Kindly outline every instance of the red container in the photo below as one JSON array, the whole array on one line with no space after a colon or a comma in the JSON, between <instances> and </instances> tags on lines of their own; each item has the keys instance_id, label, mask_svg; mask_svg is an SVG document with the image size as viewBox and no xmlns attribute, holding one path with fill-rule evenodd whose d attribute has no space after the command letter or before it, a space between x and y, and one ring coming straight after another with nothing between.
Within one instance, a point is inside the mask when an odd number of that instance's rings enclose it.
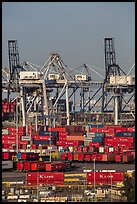
<instances>
[{"instance_id":1,"label":"red container","mask_svg":"<svg viewBox=\"0 0 137 204\"><path fill-rule=\"evenodd\" d=\"M86 162L87 161L91 161L92 160L91 155L92 154L86 154L85 157Z\"/></svg>"},{"instance_id":2,"label":"red container","mask_svg":"<svg viewBox=\"0 0 137 204\"><path fill-rule=\"evenodd\" d=\"M56 171L63 170L61 171L65 170L66 167L66 163L60 162L56 162L54 163L50 163L46 164L46 171Z\"/></svg>"},{"instance_id":3,"label":"red container","mask_svg":"<svg viewBox=\"0 0 137 204\"><path fill-rule=\"evenodd\" d=\"M114 152L117 153L119 152L119 147L114 147Z\"/></svg>"},{"instance_id":4,"label":"red container","mask_svg":"<svg viewBox=\"0 0 137 204\"><path fill-rule=\"evenodd\" d=\"M25 161L24 164L24 171L30 171L31 167L30 169L31 165L31 162L29 161Z\"/></svg>"},{"instance_id":5,"label":"red container","mask_svg":"<svg viewBox=\"0 0 137 204\"><path fill-rule=\"evenodd\" d=\"M102 143L100 142L91 142L90 141L89 146L93 146L97 147L102 146Z\"/></svg>"},{"instance_id":6,"label":"red container","mask_svg":"<svg viewBox=\"0 0 137 204\"><path fill-rule=\"evenodd\" d=\"M89 148L89 146L84 146L83 148L83 152L88 152Z\"/></svg>"},{"instance_id":7,"label":"red container","mask_svg":"<svg viewBox=\"0 0 137 204\"><path fill-rule=\"evenodd\" d=\"M32 162L31 165L31 171L42 171L46 170L46 164L50 163L52 162L47 162L43 161L45 162L36 161L34 162Z\"/></svg>"},{"instance_id":8,"label":"red container","mask_svg":"<svg viewBox=\"0 0 137 204\"><path fill-rule=\"evenodd\" d=\"M34 149L36 149L36 144L32 144L31 148Z\"/></svg>"},{"instance_id":9,"label":"red container","mask_svg":"<svg viewBox=\"0 0 137 204\"><path fill-rule=\"evenodd\" d=\"M3 152L2 155L2 159L7 160L12 160L12 156L16 156L16 152Z\"/></svg>"},{"instance_id":10,"label":"red container","mask_svg":"<svg viewBox=\"0 0 137 204\"><path fill-rule=\"evenodd\" d=\"M65 160L65 162L68 158L68 153L62 153L61 156L62 160Z\"/></svg>"},{"instance_id":11,"label":"red container","mask_svg":"<svg viewBox=\"0 0 137 204\"><path fill-rule=\"evenodd\" d=\"M112 184L119 182L123 182L124 180L124 172L95 172L95 175L94 172L89 172L91 173L87 173L87 183L89 184L93 184L95 179L96 183L105 184L111 184L111 180L112 182Z\"/></svg>"},{"instance_id":12,"label":"red container","mask_svg":"<svg viewBox=\"0 0 137 204\"><path fill-rule=\"evenodd\" d=\"M59 132L59 134L58 132L59 136L67 136L71 134L68 132Z\"/></svg>"},{"instance_id":13,"label":"red container","mask_svg":"<svg viewBox=\"0 0 137 204\"><path fill-rule=\"evenodd\" d=\"M82 152L83 151L83 147L78 147L77 150L78 152Z\"/></svg>"},{"instance_id":14,"label":"red container","mask_svg":"<svg viewBox=\"0 0 137 204\"><path fill-rule=\"evenodd\" d=\"M84 144L84 142L82 141L70 141L60 140L62 141L58 141L57 140L56 145L63 146L79 146Z\"/></svg>"},{"instance_id":15,"label":"red container","mask_svg":"<svg viewBox=\"0 0 137 204\"><path fill-rule=\"evenodd\" d=\"M85 157L86 156L82 153L78 153L78 161L84 161Z\"/></svg>"},{"instance_id":16,"label":"red container","mask_svg":"<svg viewBox=\"0 0 137 204\"><path fill-rule=\"evenodd\" d=\"M35 181L39 180L39 182L42 181L46 183L46 181L64 181L64 173L62 172L28 172L27 175L27 181Z\"/></svg>"},{"instance_id":17,"label":"red container","mask_svg":"<svg viewBox=\"0 0 137 204\"><path fill-rule=\"evenodd\" d=\"M114 137L115 135L115 133L111 133L107 132L109 133L105 133L105 138L108 137Z\"/></svg>"},{"instance_id":18,"label":"red container","mask_svg":"<svg viewBox=\"0 0 137 204\"><path fill-rule=\"evenodd\" d=\"M18 161L17 164L17 171L23 171L24 165L22 161Z\"/></svg>"},{"instance_id":19,"label":"red container","mask_svg":"<svg viewBox=\"0 0 137 204\"><path fill-rule=\"evenodd\" d=\"M26 160L38 160L39 158L39 154L37 153L30 152L32 153L21 153L21 159Z\"/></svg>"},{"instance_id":20,"label":"red container","mask_svg":"<svg viewBox=\"0 0 137 204\"><path fill-rule=\"evenodd\" d=\"M127 154L124 155L123 153L122 158L122 163L130 163L134 162L134 156L130 154L127 155Z\"/></svg>"},{"instance_id":21,"label":"red container","mask_svg":"<svg viewBox=\"0 0 137 204\"><path fill-rule=\"evenodd\" d=\"M33 136L34 140L50 140L50 136Z\"/></svg>"},{"instance_id":22,"label":"red container","mask_svg":"<svg viewBox=\"0 0 137 204\"><path fill-rule=\"evenodd\" d=\"M127 132L135 132L135 127L128 127L127 130Z\"/></svg>"},{"instance_id":23,"label":"red container","mask_svg":"<svg viewBox=\"0 0 137 204\"><path fill-rule=\"evenodd\" d=\"M122 161L122 159L121 155L117 154L115 156L115 162L119 162L118 163Z\"/></svg>"},{"instance_id":24,"label":"red container","mask_svg":"<svg viewBox=\"0 0 137 204\"><path fill-rule=\"evenodd\" d=\"M12 140L6 139L8 140L2 140L2 144L16 144L16 140Z\"/></svg>"},{"instance_id":25,"label":"red container","mask_svg":"<svg viewBox=\"0 0 137 204\"><path fill-rule=\"evenodd\" d=\"M66 132L66 128L63 128L59 127L61 128L57 127L59 128L55 127L57 128L50 127L49 126L48 131L59 132Z\"/></svg>"},{"instance_id":26,"label":"red container","mask_svg":"<svg viewBox=\"0 0 137 204\"><path fill-rule=\"evenodd\" d=\"M93 161L95 161L93 160L98 161L97 158L98 160L97 153L93 153L91 156L91 160Z\"/></svg>"},{"instance_id":27,"label":"red container","mask_svg":"<svg viewBox=\"0 0 137 204\"><path fill-rule=\"evenodd\" d=\"M127 130L127 128L123 127L119 128L116 129L116 133L121 132L126 132Z\"/></svg>"},{"instance_id":28,"label":"red container","mask_svg":"<svg viewBox=\"0 0 137 204\"><path fill-rule=\"evenodd\" d=\"M97 154L97 161L102 161L103 154Z\"/></svg>"},{"instance_id":29,"label":"red container","mask_svg":"<svg viewBox=\"0 0 137 204\"><path fill-rule=\"evenodd\" d=\"M2 140L16 140L16 136L6 135L2 135Z\"/></svg>"},{"instance_id":30,"label":"red container","mask_svg":"<svg viewBox=\"0 0 137 204\"><path fill-rule=\"evenodd\" d=\"M29 144L29 141L19 141L20 146L21 145L25 145Z\"/></svg>"},{"instance_id":31,"label":"red container","mask_svg":"<svg viewBox=\"0 0 137 204\"><path fill-rule=\"evenodd\" d=\"M73 153L68 153L68 161L72 161L73 159Z\"/></svg>"},{"instance_id":32,"label":"red container","mask_svg":"<svg viewBox=\"0 0 137 204\"><path fill-rule=\"evenodd\" d=\"M41 181L37 180L39 181L27 181L27 185L30 186L38 186L41 185L41 186L45 185L43 186L48 185L64 185L64 180L58 181L60 180L56 181L50 181L46 180L48 181L43 180L45 181Z\"/></svg>"}]
</instances>

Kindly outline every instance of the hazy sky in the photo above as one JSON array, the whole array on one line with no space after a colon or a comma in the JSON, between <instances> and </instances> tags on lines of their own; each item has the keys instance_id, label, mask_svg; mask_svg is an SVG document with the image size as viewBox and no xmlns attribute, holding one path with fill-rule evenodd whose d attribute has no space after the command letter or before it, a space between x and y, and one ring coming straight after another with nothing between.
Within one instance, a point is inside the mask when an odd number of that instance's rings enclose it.
<instances>
[{"instance_id":1,"label":"hazy sky","mask_svg":"<svg viewBox=\"0 0 137 204\"><path fill-rule=\"evenodd\" d=\"M135 2L81 2L44 2L40 3L36 2L3 2L2 7L2 67L8 67L8 53L7 42L11 39L16 39L18 43L20 58L20 62L29 61L38 65L43 65L53 51L59 54L66 65L74 68L85 63L104 69L104 37L114 37L116 54L116 60L122 69L127 73L130 68L133 64L135 60Z\"/></svg>"}]
</instances>

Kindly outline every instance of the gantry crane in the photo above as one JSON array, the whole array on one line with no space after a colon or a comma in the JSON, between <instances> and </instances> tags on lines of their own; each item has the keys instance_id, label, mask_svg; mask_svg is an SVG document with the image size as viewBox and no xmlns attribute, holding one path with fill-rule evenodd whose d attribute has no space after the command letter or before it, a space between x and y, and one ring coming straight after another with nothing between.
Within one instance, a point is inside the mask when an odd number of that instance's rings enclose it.
<instances>
[{"instance_id":1,"label":"gantry crane","mask_svg":"<svg viewBox=\"0 0 137 204\"><path fill-rule=\"evenodd\" d=\"M103 120L105 120L106 114L110 113L115 116L115 124L118 123L123 110L125 110L128 104L134 96L135 84L116 84L111 83L113 77L127 76L126 74L119 66L116 62L115 50L114 45L114 38L104 38L105 56L105 70L101 69L99 70L104 71L105 75L100 74L94 69L98 68L88 64L84 64L77 69L71 68L65 65L59 54L53 52L43 66L39 66L26 61L23 67L20 67L18 50L16 41L9 42L10 69L10 86L14 87L18 86L18 91L20 91L20 95L22 107L23 127L26 123L26 116L29 112L33 112L33 115L44 115L47 121L53 119L54 114L54 119L65 118L66 124L70 125L71 121L76 119L76 115L80 115L80 120L82 124L85 120L88 124L88 118L91 119L93 114L94 115L98 116L99 113L104 116ZM60 114L60 103L62 99L65 107L64 111ZM129 90L132 95L128 101L125 100L124 95L125 93L129 94ZM94 77L94 73L101 77L103 80L96 80ZM80 103L79 110L76 109L76 104ZM96 114L93 110L98 107L99 110ZM82 72L78 69L83 68ZM71 111L70 104L72 104L72 109ZM94 101L94 103L90 103Z\"/></svg>"}]
</instances>

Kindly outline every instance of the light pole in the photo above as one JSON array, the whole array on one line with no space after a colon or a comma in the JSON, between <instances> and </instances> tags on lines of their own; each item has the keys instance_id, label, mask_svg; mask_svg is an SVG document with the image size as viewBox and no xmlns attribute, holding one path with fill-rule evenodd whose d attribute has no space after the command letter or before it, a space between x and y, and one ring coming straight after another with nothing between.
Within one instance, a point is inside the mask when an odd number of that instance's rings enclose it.
<instances>
[{"instance_id":1,"label":"light pole","mask_svg":"<svg viewBox=\"0 0 137 204\"><path fill-rule=\"evenodd\" d=\"M37 202L39 202L39 180L38 176L39 170L39 165L37 165Z\"/></svg>"},{"instance_id":2,"label":"light pole","mask_svg":"<svg viewBox=\"0 0 137 204\"><path fill-rule=\"evenodd\" d=\"M95 189L96 185L95 180L95 170L96 172L95 165L95 158L94 161L94 203L96 199L95 194Z\"/></svg>"},{"instance_id":3,"label":"light pole","mask_svg":"<svg viewBox=\"0 0 137 204\"><path fill-rule=\"evenodd\" d=\"M110 172L111 184L111 203L112 201L112 176Z\"/></svg>"}]
</instances>

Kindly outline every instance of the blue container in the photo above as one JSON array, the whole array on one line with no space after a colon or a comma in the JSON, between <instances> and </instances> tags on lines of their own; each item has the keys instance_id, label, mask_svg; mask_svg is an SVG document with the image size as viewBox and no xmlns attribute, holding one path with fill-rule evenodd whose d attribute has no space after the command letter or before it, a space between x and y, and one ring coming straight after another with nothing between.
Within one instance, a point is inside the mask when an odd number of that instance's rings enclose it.
<instances>
[{"instance_id":1,"label":"blue container","mask_svg":"<svg viewBox=\"0 0 137 204\"><path fill-rule=\"evenodd\" d=\"M104 133L100 133L96 132L95 135L95 137L104 137Z\"/></svg>"},{"instance_id":2,"label":"blue container","mask_svg":"<svg viewBox=\"0 0 137 204\"><path fill-rule=\"evenodd\" d=\"M104 138L102 137L94 137L93 139L92 137L92 142L103 142L104 140Z\"/></svg>"},{"instance_id":3,"label":"blue container","mask_svg":"<svg viewBox=\"0 0 137 204\"><path fill-rule=\"evenodd\" d=\"M92 127L95 128L103 128L104 126L104 124L91 124L89 125L92 129Z\"/></svg>"},{"instance_id":4,"label":"blue container","mask_svg":"<svg viewBox=\"0 0 137 204\"><path fill-rule=\"evenodd\" d=\"M34 140L33 144L40 145L40 144L43 145L50 145L50 140ZM54 144L54 141L51 140L51 144Z\"/></svg>"},{"instance_id":5,"label":"blue container","mask_svg":"<svg viewBox=\"0 0 137 204\"><path fill-rule=\"evenodd\" d=\"M49 135L53 136L57 136L59 134L57 132L53 132L45 131L39 131L39 135L42 136L51 136Z\"/></svg>"},{"instance_id":6,"label":"blue container","mask_svg":"<svg viewBox=\"0 0 137 204\"><path fill-rule=\"evenodd\" d=\"M49 132L45 131L39 131L39 135L42 136L48 136L49 134Z\"/></svg>"},{"instance_id":7,"label":"blue container","mask_svg":"<svg viewBox=\"0 0 137 204\"><path fill-rule=\"evenodd\" d=\"M135 132L119 132L118 131L117 136L125 136L123 137L127 136L131 137L135 137Z\"/></svg>"},{"instance_id":8,"label":"blue container","mask_svg":"<svg viewBox=\"0 0 137 204\"><path fill-rule=\"evenodd\" d=\"M21 159L21 152L19 153L17 153L17 159Z\"/></svg>"}]
</instances>

